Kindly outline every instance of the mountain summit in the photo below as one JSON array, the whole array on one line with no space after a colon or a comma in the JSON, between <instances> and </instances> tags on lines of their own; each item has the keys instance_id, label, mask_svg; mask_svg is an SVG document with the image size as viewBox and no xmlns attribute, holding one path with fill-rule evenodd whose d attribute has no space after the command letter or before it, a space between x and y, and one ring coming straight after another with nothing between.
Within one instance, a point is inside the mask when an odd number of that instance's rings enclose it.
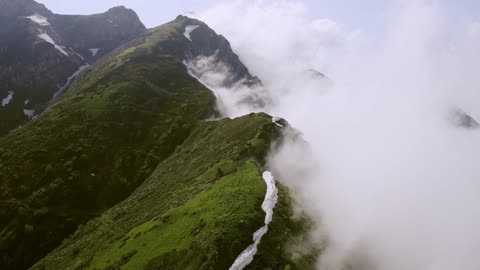
<instances>
[{"instance_id":1,"label":"mountain summit","mask_svg":"<svg viewBox=\"0 0 480 270\"><path fill-rule=\"evenodd\" d=\"M28 16L34 14L39 14L43 16L51 16L54 14L49 10L42 4L38 3L33 0L0 0L0 22L2 22L2 25L6 25L10 21L14 21L20 16ZM6 29L3 26L2 29Z\"/></svg>"}]
</instances>

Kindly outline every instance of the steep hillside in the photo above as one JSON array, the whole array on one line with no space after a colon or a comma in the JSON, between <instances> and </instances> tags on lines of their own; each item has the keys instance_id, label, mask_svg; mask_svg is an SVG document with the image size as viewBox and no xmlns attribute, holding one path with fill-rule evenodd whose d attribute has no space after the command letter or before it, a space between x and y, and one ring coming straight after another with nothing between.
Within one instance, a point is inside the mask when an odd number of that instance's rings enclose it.
<instances>
[{"instance_id":1,"label":"steep hillside","mask_svg":"<svg viewBox=\"0 0 480 270\"><path fill-rule=\"evenodd\" d=\"M114 8L105 13L87 16L58 15L51 12L46 7L31 0L0 0L0 22L2 26L0 30L0 98L2 102L0 108L0 136L21 125L43 110L44 106L63 93L74 78L80 71L100 57L143 33L146 29L133 11L122 7Z\"/></svg>"},{"instance_id":2,"label":"steep hillside","mask_svg":"<svg viewBox=\"0 0 480 270\"><path fill-rule=\"evenodd\" d=\"M253 114L232 120L227 119L199 124L181 146L167 159L161 163L147 180L133 194L100 217L79 228L76 233L32 269L228 269L235 259L252 241L252 233L262 226L265 213L260 208L265 194L265 185L262 179L262 161L268 151L271 141L280 134L280 128L272 122L272 118L265 114ZM301 234L307 225L304 221L293 222L291 207L286 190L282 188L280 192L281 201L275 211L272 230L264 240L267 244L260 249L260 254L249 269L263 269L268 266L277 269L308 269L312 266L314 254L299 254L294 260L284 249L288 240Z\"/></svg>"}]
</instances>

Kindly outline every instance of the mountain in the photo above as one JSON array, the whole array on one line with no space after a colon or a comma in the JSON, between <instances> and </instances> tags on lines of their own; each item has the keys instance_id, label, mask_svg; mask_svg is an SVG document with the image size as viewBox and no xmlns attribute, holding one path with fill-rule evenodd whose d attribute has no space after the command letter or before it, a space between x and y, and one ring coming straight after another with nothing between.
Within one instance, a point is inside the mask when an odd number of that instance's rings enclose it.
<instances>
[{"instance_id":1,"label":"mountain","mask_svg":"<svg viewBox=\"0 0 480 270\"><path fill-rule=\"evenodd\" d=\"M464 112L464 111L460 109L456 109L451 112L450 119L453 124L458 127L469 129L476 129L480 126L479 122L470 115Z\"/></svg>"},{"instance_id":2,"label":"mountain","mask_svg":"<svg viewBox=\"0 0 480 270\"><path fill-rule=\"evenodd\" d=\"M65 15L54 14L43 5L31 0L0 0L0 22L2 26L0 30L0 99L2 103L0 107L0 136L20 126L42 111L46 105L64 92L76 75L87 66L114 49L138 36L146 30L134 11L121 7L113 8L105 13L87 16Z\"/></svg>"},{"instance_id":3,"label":"mountain","mask_svg":"<svg viewBox=\"0 0 480 270\"><path fill-rule=\"evenodd\" d=\"M282 128L266 114L252 114L236 119L204 121L217 113L214 93L190 75L184 63L191 58L213 56L234 74L225 84L260 83L241 62L226 40L200 21L180 16L174 21L142 33L138 37L99 59L79 75L69 88L34 119L0 138L0 202L5 206L0 209L0 266L4 269L54 269L227 269L238 255L253 242L253 233L265 223L262 201L267 190L262 176L267 153L282 136ZM310 225L307 218L293 219L293 209L287 189L278 183L278 199L269 228L258 248L258 254L249 266L253 269L312 269L317 250L286 249L293 239L299 240ZM54 45L46 47L59 58L66 59ZM43 13L52 26L60 20ZM64 50L81 50L82 44L72 45ZM112 10L123 14L122 8ZM104 36L95 34L93 40Z\"/></svg>"}]
</instances>

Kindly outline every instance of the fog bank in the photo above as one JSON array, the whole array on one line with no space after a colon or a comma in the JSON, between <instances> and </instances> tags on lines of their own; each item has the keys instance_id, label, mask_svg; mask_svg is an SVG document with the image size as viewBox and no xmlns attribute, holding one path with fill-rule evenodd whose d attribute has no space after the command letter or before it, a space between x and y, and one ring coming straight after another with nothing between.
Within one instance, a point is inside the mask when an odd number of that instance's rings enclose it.
<instances>
[{"instance_id":1,"label":"fog bank","mask_svg":"<svg viewBox=\"0 0 480 270\"><path fill-rule=\"evenodd\" d=\"M269 157L269 167L278 179L292 188L297 198L322 227L318 238L325 238L328 244L318 263L319 269L392 270L425 270L478 269L480 262L477 253L480 246L480 130L460 125L453 120L458 109L480 120L479 94L480 76L476 75L480 67L480 23L452 16L440 1L404 1L392 2L386 33L374 36L375 40L364 42L370 38L357 29L347 29L339 23L328 19L307 20L302 2L278 1L238 1L215 7L197 16L231 41L233 48L253 74L258 76L270 92L269 106L263 109L269 113L285 118L302 133L307 144L293 137ZM250 110L238 100L251 93L256 93L256 89L242 89L241 94L223 94L221 101L226 105L225 114L236 117ZM328 79L313 71L321 67Z\"/></svg>"}]
</instances>

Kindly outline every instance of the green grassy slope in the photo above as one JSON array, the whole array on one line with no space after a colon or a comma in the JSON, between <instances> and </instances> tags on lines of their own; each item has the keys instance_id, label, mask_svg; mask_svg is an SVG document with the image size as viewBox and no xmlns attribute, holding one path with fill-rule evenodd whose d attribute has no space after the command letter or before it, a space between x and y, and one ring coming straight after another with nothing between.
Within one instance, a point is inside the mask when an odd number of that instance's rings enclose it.
<instances>
[{"instance_id":1,"label":"green grassy slope","mask_svg":"<svg viewBox=\"0 0 480 270\"><path fill-rule=\"evenodd\" d=\"M32 269L227 269L244 249L251 244L253 233L262 226L265 215L261 208L266 188L262 176L262 160L269 148L271 140L279 134L277 128L271 121L271 117L264 114L253 114L233 120L228 119L200 124L174 154L160 164L152 175L128 198L98 218L81 227L57 249ZM305 221L293 221L288 191L281 186L279 203L275 211L271 230L265 237L265 247L261 247L251 269L264 269L269 266L276 266L271 269L312 269L314 255L293 257L286 249L292 238L302 234L307 227Z\"/></svg>"},{"instance_id":2,"label":"green grassy slope","mask_svg":"<svg viewBox=\"0 0 480 270\"><path fill-rule=\"evenodd\" d=\"M37 269L74 269L81 266L91 269L115 269L115 266L123 265L122 269L207 269L211 267L218 269L226 269L241 251L251 243L252 234L261 226L264 216L261 206L265 193L265 185L261 176L262 170L253 160L260 161L265 155L275 129L269 116L262 114L252 115L233 120L227 119L217 122L206 122L199 125L175 153L159 165L153 174L130 197L107 212L103 216L88 223L85 227L81 228L43 261L37 265Z\"/></svg>"}]
</instances>

